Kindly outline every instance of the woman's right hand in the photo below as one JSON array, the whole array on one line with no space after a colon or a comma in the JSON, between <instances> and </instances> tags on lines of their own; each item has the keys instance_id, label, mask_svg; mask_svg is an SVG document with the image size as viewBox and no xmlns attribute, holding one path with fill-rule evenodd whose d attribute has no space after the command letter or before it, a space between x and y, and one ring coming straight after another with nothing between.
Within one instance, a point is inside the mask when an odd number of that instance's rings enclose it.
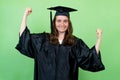
<instances>
[{"instance_id":1,"label":"woman's right hand","mask_svg":"<svg viewBox=\"0 0 120 80\"><path fill-rule=\"evenodd\" d=\"M25 16L27 16L31 14L32 12L32 8L28 8L30 7L26 8L26 9L24 13Z\"/></svg>"},{"instance_id":2,"label":"woman's right hand","mask_svg":"<svg viewBox=\"0 0 120 80\"><path fill-rule=\"evenodd\" d=\"M24 13L24 14L21 25L20 30L20 37L21 35L25 29L27 25L27 16L31 14L32 12L32 8L26 8L25 12Z\"/></svg>"}]
</instances>

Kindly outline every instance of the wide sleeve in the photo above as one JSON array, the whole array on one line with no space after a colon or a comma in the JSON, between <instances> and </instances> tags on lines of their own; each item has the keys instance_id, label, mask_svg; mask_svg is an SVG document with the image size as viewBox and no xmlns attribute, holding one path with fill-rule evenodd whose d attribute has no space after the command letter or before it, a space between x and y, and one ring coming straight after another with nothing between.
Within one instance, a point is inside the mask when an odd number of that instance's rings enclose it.
<instances>
[{"instance_id":1,"label":"wide sleeve","mask_svg":"<svg viewBox=\"0 0 120 80\"><path fill-rule=\"evenodd\" d=\"M104 70L105 68L103 64L101 58L101 56L100 51L98 55L97 53L94 45L91 49L82 41L84 40L78 39L76 44L74 48L73 47L74 54L75 52L75 56L77 63L78 67L82 68L82 69L94 72Z\"/></svg>"},{"instance_id":2,"label":"wide sleeve","mask_svg":"<svg viewBox=\"0 0 120 80\"><path fill-rule=\"evenodd\" d=\"M34 58L35 54L34 53L33 44L32 43L31 36L30 32L27 27L26 27L21 36L19 36L19 41L15 48L21 53L29 57Z\"/></svg>"}]
</instances>

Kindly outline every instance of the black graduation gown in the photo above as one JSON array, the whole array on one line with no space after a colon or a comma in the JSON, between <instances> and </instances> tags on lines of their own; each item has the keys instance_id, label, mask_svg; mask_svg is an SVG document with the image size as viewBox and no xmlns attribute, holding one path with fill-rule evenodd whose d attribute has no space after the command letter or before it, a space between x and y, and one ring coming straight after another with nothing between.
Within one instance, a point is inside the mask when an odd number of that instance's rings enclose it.
<instances>
[{"instance_id":1,"label":"black graduation gown","mask_svg":"<svg viewBox=\"0 0 120 80\"><path fill-rule=\"evenodd\" d=\"M95 46L93 46L90 50L88 47L82 40L76 37L76 43L72 46L67 46L61 45L55 46L57 45L52 45L49 41L48 37L46 36L48 35L47 33L31 34L27 27L26 28L19 39L19 41L16 47L16 49L22 53L23 54L34 59L34 80L78 80L78 67L82 68L82 69L94 72L103 70L105 69L103 64L101 60L100 51L98 56L97 52L96 54Z\"/></svg>"}]
</instances>

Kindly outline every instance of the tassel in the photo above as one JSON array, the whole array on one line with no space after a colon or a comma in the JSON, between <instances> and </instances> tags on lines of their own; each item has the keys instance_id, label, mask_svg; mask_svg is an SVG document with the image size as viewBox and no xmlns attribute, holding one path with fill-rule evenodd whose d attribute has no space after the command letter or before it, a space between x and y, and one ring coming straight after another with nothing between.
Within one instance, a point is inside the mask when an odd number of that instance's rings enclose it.
<instances>
[{"instance_id":1,"label":"tassel","mask_svg":"<svg viewBox=\"0 0 120 80\"><path fill-rule=\"evenodd\" d=\"M50 11L50 19L51 31L52 34L53 30L53 26L52 23L53 25L52 20L52 11Z\"/></svg>"}]
</instances>

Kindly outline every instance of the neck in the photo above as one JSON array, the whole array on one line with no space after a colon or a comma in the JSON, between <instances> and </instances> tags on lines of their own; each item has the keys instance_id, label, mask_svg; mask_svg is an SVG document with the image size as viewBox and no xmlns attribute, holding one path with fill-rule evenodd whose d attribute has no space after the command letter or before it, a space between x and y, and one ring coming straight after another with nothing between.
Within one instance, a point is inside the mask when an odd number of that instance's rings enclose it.
<instances>
[{"instance_id":1,"label":"neck","mask_svg":"<svg viewBox=\"0 0 120 80\"><path fill-rule=\"evenodd\" d=\"M59 33L58 39L61 40L63 40L65 35L65 31L64 33Z\"/></svg>"}]
</instances>

